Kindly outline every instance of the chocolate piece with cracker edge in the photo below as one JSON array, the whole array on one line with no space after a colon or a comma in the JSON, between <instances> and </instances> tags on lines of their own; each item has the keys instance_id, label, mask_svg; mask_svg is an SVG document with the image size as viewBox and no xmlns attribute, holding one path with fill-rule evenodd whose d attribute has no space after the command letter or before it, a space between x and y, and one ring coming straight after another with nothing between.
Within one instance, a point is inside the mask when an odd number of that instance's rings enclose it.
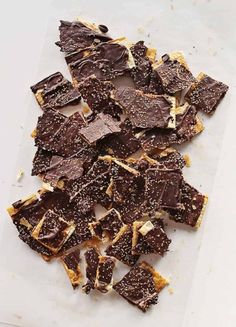
<instances>
[{"instance_id":1,"label":"chocolate piece with cracker edge","mask_svg":"<svg viewBox=\"0 0 236 327\"><path fill-rule=\"evenodd\" d=\"M80 104L81 96L77 88L75 87L66 79L63 76L60 72L57 72L45 78L36 84L30 87L34 94L36 99L42 110L53 109L61 109L69 105L75 105Z\"/></svg>"},{"instance_id":2,"label":"chocolate piece with cracker edge","mask_svg":"<svg viewBox=\"0 0 236 327\"><path fill-rule=\"evenodd\" d=\"M133 128L131 123L129 119L126 119L125 121L121 123L119 127L120 127L121 131L120 132L113 135L111 135L102 140L99 144L99 146L102 152L104 151L110 155L114 156L118 158L125 159L139 150L141 146L139 140L135 137Z\"/></svg>"},{"instance_id":3,"label":"chocolate piece with cracker edge","mask_svg":"<svg viewBox=\"0 0 236 327\"><path fill-rule=\"evenodd\" d=\"M137 306L141 310L144 312L153 304L157 303L159 292L169 283L165 278L161 276L159 272L155 271L147 262L142 262L133 267L120 281L113 285L113 289L130 303Z\"/></svg>"},{"instance_id":4,"label":"chocolate piece with cracker edge","mask_svg":"<svg viewBox=\"0 0 236 327\"><path fill-rule=\"evenodd\" d=\"M161 60L153 65L153 69L154 69L159 80L165 92L170 94L174 94L187 88L191 86L191 84L195 82L195 78L189 70L182 54L180 53L173 53L169 55L167 54L163 55Z\"/></svg>"},{"instance_id":5,"label":"chocolate piece with cracker edge","mask_svg":"<svg viewBox=\"0 0 236 327\"><path fill-rule=\"evenodd\" d=\"M94 24L88 23L80 20L71 22L61 20L59 28L60 34L60 41L56 42L55 44L60 47L61 51L69 53L73 51L95 46L101 42L106 42L112 39L104 33L101 33L101 29Z\"/></svg>"},{"instance_id":6,"label":"chocolate piece with cracker edge","mask_svg":"<svg viewBox=\"0 0 236 327\"><path fill-rule=\"evenodd\" d=\"M156 166L157 164L158 168L164 170L164 169L168 170L172 170L181 169L185 166L186 166L186 160L184 156L182 156L180 152L175 149L171 147L167 147L169 148L161 149L156 149L151 153L147 156L148 155L144 155L144 159L146 158L152 161L154 159L153 164L156 160Z\"/></svg>"},{"instance_id":7,"label":"chocolate piece with cracker edge","mask_svg":"<svg viewBox=\"0 0 236 327\"><path fill-rule=\"evenodd\" d=\"M80 258L80 250L77 248L66 254L61 257L61 260L63 265L70 280L71 284L74 289L78 287L81 283L82 277L82 275L79 263L80 263L81 259Z\"/></svg>"},{"instance_id":8,"label":"chocolate piece with cracker edge","mask_svg":"<svg viewBox=\"0 0 236 327\"><path fill-rule=\"evenodd\" d=\"M113 281L113 271L115 267L115 259L111 257L107 256L99 256L99 260L97 269L95 282L93 287L103 293L106 293L112 289Z\"/></svg>"},{"instance_id":9,"label":"chocolate piece with cracker edge","mask_svg":"<svg viewBox=\"0 0 236 327\"><path fill-rule=\"evenodd\" d=\"M149 168L146 172L145 197L145 207L147 210L156 211L160 209L169 208L179 208L180 206L181 187L182 187L183 178L182 174L180 170L169 171L165 170L161 170L154 168Z\"/></svg>"},{"instance_id":10,"label":"chocolate piece with cracker edge","mask_svg":"<svg viewBox=\"0 0 236 327\"><path fill-rule=\"evenodd\" d=\"M69 238L75 229L75 225L73 221L69 222L65 220L59 215L50 209L44 214L44 215L37 225L36 225L32 231L31 236L50 250L54 253L57 253L63 245Z\"/></svg>"},{"instance_id":11,"label":"chocolate piece with cracker edge","mask_svg":"<svg viewBox=\"0 0 236 327\"><path fill-rule=\"evenodd\" d=\"M216 109L218 105L228 90L228 86L223 83L218 81L203 73L200 73L197 78L197 82L193 84L186 96L186 98L191 104L195 105L197 109L201 110L208 114L212 114Z\"/></svg>"},{"instance_id":12,"label":"chocolate piece with cracker edge","mask_svg":"<svg viewBox=\"0 0 236 327\"><path fill-rule=\"evenodd\" d=\"M83 99L87 104L95 117L99 113L103 112L104 114L108 114L113 117L118 119L122 111L121 109L115 102L111 97L111 92L114 88L113 84L107 81L104 82L98 79L95 75L91 75L91 76L85 79L80 83L78 84L78 88L81 94Z\"/></svg>"},{"instance_id":13,"label":"chocolate piece with cracker edge","mask_svg":"<svg viewBox=\"0 0 236 327\"><path fill-rule=\"evenodd\" d=\"M177 209L170 209L166 210L169 214L170 219L172 219L177 222L186 224L196 228L200 227L203 216L208 199L208 197L202 194L193 187L184 181L181 190L181 203L184 208Z\"/></svg>"},{"instance_id":14,"label":"chocolate piece with cracker edge","mask_svg":"<svg viewBox=\"0 0 236 327\"><path fill-rule=\"evenodd\" d=\"M161 128L175 128L175 98L164 95L145 94L142 91L136 90L130 87L126 87L124 88L120 88L112 91L112 96L115 100L127 114L133 126L141 128L152 128L156 127Z\"/></svg>"},{"instance_id":15,"label":"chocolate piece with cracker edge","mask_svg":"<svg viewBox=\"0 0 236 327\"><path fill-rule=\"evenodd\" d=\"M164 230L164 225L163 220L159 218L160 219L156 219L145 221L147 222L141 221L137 221L133 223L133 228L132 251L133 254L145 254L156 253L162 256L168 249L169 245L171 241L167 236Z\"/></svg>"},{"instance_id":16,"label":"chocolate piece with cracker edge","mask_svg":"<svg viewBox=\"0 0 236 327\"><path fill-rule=\"evenodd\" d=\"M127 265L131 266L135 265L135 264L139 258L139 255L133 255L132 252L132 240L133 232L131 226L127 225L124 225L116 236L111 245L109 245L105 251L107 255L115 257L118 260L122 262Z\"/></svg>"},{"instance_id":17,"label":"chocolate piece with cracker edge","mask_svg":"<svg viewBox=\"0 0 236 327\"><path fill-rule=\"evenodd\" d=\"M84 254L84 255L86 263L86 273L87 283L82 286L82 290L87 294L90 293L91 289L94 289L94 284L96 279L100 253L96 247L90 247Z\"/></svg>"},{"instance_id":18,"label":"chocolate piece with cracker edge","mask_svg":"<svg viewBox=\"0 0 236 327\"><path fill-rule=\"evenodd\" d=\"M94 121L93 121L85 127L81 128L79 132L82 137L90 144L92 144L101 139L109 135L120 132L121 130L119 126L119 122L115 121L110 115L106 115L102 113L99 113L96 117Z\"/></svg>"}]
</instances>

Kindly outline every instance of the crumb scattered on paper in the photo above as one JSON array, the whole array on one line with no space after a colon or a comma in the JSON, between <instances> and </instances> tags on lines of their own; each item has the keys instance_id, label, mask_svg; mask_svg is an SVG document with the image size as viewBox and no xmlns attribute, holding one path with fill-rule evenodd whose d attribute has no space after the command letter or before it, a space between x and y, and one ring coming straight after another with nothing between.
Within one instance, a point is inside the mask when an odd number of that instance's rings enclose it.
<instances>
[{"instance_id":1,"label":"crumb scattered on paper","mask_svg":"<svg viewBox=\"0 0 236 327\"><path fill-rule=\"evenodd\" d=\"M171 293L171 296L174 292L173 288L170 288L169 286L168 291L170 295Z\"/></svg>"},{"instance_id":2,"label":"crumb scattered on paper","mask_svg":"<svg viewBox=\"0 0 236 327\"><path fill-rule=\"evenodd\" d=\"M24 171L21 169L19 169L19 170L16 177L17 182L19 182L22 178L24 174Z\"/></svg>"},{"instance_id":3,"label":"crumb scattered on paper","mask_svg":"<svg viewBox=\"0 0 236 327\"><path fill-rule=\"evenodd\" d=\"M191 160L188 154L185 154L183 157L186 163L186 167L190 167L191 165Z\"/></svg>"}]
</instances>

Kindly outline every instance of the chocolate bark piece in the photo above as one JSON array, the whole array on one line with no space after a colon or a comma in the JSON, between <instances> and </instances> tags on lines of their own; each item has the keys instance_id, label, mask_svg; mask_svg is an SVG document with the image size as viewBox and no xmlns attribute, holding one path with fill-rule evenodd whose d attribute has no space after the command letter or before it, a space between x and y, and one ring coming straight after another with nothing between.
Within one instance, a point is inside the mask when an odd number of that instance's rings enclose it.
<instances>
[{"instance_id":1,"label":"chocolate bark piece","mask_svg":"<svg viewBox=\"0 0 236 327\"><path fill-rule=\"evenodd\" d=\"M81 96L77 88L75 87L66 79L63 76L59 71L47 77L31 87L31 89L35 96L40 106L43 110L52 109L60 109L66 106L71 105L76 105L81 101Z\"/></svg>"},{"instance_id":2,"label":"chocolate bark piece","mask_svg":"<svg viewBox=\"0 0 236 327\"><path fill-rule=\"evenodd\" d=\"M129 60L129 52L127 48L123 45L118 43L113 42L109 42L105 43L101 43L92 49L86 49L82 54L82 58L78 60L78 57L81 57L81 53L76 57L77 61L72 62L68 65L75 85L80 82L84 79L94 74L98 79L105 81L109 81L117 77L122 75L130 69ZM69 59L72 61L72 58Z\"/></svg>"},{"instance_id":3,"label":"chocolate bark piece","mask_svg":"<svg viewBox=\"0 0 236 327\"><path fill-rule=\"evenodd\" d=\"M82 287L83 291L87 294L90 293L91 289L94 289L94 286L97 274L97 270L99 262L99 258L100 254L97 248L93 247L92 247L85 252L84 257L85 255L86 267L86 273L87 283Z\"/></svg>"},{"instance_id":4,"label":"chocolate bark piece","mask_svg":"<svg viewBox=\"0 0 236 327\"><path fill-rule=\"evenodd\" d=\"M148 90L147 94L148 93L154 94L161 95L165 94L165 92L162 86L160 79L159 79L157 74L155 70L153 70L150 77L150 81Z\"/></svg>"},{"instance_id":5,"label":"chocolate bark piece","mask_svg":"<svg viewBox=\"0 0 236 327\"><path fill-rule=\"evenodd\" d=\"M96 289L103 293L106 293L112 289L113 281L113 271L115 267L115 259L107 256L99 256L99 260L96 275L94 286Z\"/></svg>"},{"instance_id":6,"label":"chocolate bark piece","mask_svg":"<svg viewBox=\"0 0 236 327\"><path fill-rule=\"evenodd\" d=\"M182 169L186 164L185 158L175 149L170 147L163 150L157 150L150 154L151 159L152 159L156 160L158 168L164 170L175 170Z\"/></svg>"},{"instance_id":7,"label":"chocolate bark piece","mask_svg":"<svg viewBox=\"0 0 236 327\"><path fill-rule=\"evenodd\" d=\"M78 85L78 88L84 100L92 111L95 116L99 113L104 112L102 113L109 114L115 118L119 118L119 116L122 112L121 108L115 103L114 99L111 98L111 92L114 88L113 84L109 82L104 82L96 78L96 76L90 76Z\"/></svg>"},{"instance_id":8,"label":"chocolate bark piece","mask_svg":"<svg viewBox=\"0 0 236 327\"><path fill-rule=\"evenodd\" d=\"M181 171L177 170L173 171L161 170L154 168L149 168L146 172L145 197L146 202L145 205L148 210L154 211L165 208L180 208L180 200L182 183L183 179Z\"/></svg>"},{"instance_id":9,"label":"chocolate bark piece","mask_svg":"<svg viewBox=\"0 0 236 327\"><path fill-rule=\"evenodd\" d=\"M111 135L102 140L99 145L101 150L109 154L118 158L124 159L128 157L140 149L140 141L135 137L133 128L131 123L128 118L125 121L121 123L119 127L120 127L121 131L120 132L113 135Z\"/></svg>"},{"instance_id":10,"label":"chocolate bark piece","mask_svg":"<svg viewBox=\"0 0 236 327\"><path fill-rule=\"evenodd\" d=\"M115 257L118 260L122 262L127 265L132 266L136 263L139 258L139 256L137 255L133 255L132 252L132 240L133 232L131 226L127 225L124 225L116 236L111 245L107 247L105 251L107 255Z\"/></svg>"},{"instance_id":11,"label":"chocolate bark piece","mask_svg":"<svg viewBox=\"0 0 236 327\"><path fill-rule=\"evenodd\" d=\"M148 152L160 147L165 146L169 146L175 144L181 144L191 140L194 136L200 133L204 128L201 121L197 115L196 108L187 104L183 105L179 111L176 115L176 129L162 129L156 128L147 131L142 134L139 138L140 141L144 150Z\"/></svg>"},{"instance_id":12,"label":"chocolate bark piece","mask_svg":"<svg viewBox=\"0 0 236 327\"><path fill-rule=\"evenodd\" d=\"M137 306L140 309L145 312L152 304L156 304L158 299L158 295L161 290L168 284L167 280L161 276L159 272L155 271L156 270L144 261L131 269L122 279L113 286L113 289L130 303Z\"/></svg>"},{"instance_id":13,"label":"chocolate bark piece","mask_svg":"<svg viewBox=\"0 0 236 327\"><path fill-rule=\"evenodd\" d=\"M179 210L173 209L169 209L167 210L169 214L171 219L175 220L177 222L183 223L197 228L200 226L205 209L208 199L208 197L202 194L193 187L184 181L181 190L181 200L182 208L178 209Z\"/></svg>"},{"instance_id":14,"label":"chocolate bark piece","mask_svg":"<svg viewBox=\"0 0 236 327\"><path fill-rule=\"evenodd\" d=\"M69 222L64 219L53 211L49 209L44 215L37 225L34 228L31 234L33 238L42 244L54 253L57 253L65 242L67 241L75 229L75 225L73 221Z\"/></svg>"},{"instance_id":15,"label":"chocolate bark piece","mask_svg":"<svg viewBox=\"0 0 236 327\"><path fill-rule=\"evenodd\" d=\"M96 46L97 43L110 41L112 39L108 36L102 30L97 28L95 24L91 24L79 21L70 22L61 20L59 28L60 34L60 41L56 42L55 44L60 47L61 51L66 52L72 52L76 50L83 49L89 47Z\"/></svg>"},{"instance_id":16,"label":"chocolate bark piece","mask_svg":"<svg viewBox=\"0 0 236 327\"><path fill-rule=\"evenodd\" d=\"M171 241L167 236L164 230L164 224L162 219L155 219L153 220L149 220L145 222L141 221L137 221L133 223L133 229L132 252L134 254L145 254L156 253L162 256L168 249L169 245Z\"/></svg>"},{"instance_id":17,"label":"chocolate bark piece","mask_svg":"<svg viewBox=\"0 0 236 327\"><path fill-rule=\"evenodd\" d=\"M33 167L31 173L32 176L38 175L46 171L46 170L50 165L51 160L52 156L52 153L48 151L38 148L34 156L33 161Z\"/></svg>"},{"instance_id":18,"label":"chocolate bark piece","mask_svg":"<svg viewBox=\"0 0 236 327\"><path fill-rule=\"evenodd\" d=\"M175 94L175 93L183 90L191 86L191 84L195 82L195 79L191 72L187 69L187 67L182 64L177 60L171 60L170 55L166 54L162 56L162 63L155 69L157 76L158 77L165 92L171 94Z\"/></svg>"},{"instance_id":19,"label":"chocolate bark piece","mask_svg":"<svg viewBox=\"0 0 236 327\"><path fill-rule=\"evenodd\" d=\"M71 116L67 117L51 109L46 111L43 115L39 117L37 125L36 130L35 144L41 148L45 150L50 151L55 154L65 157L74 157L79 158L83 160L92 161L97 154L96 149L92 147L80 136L79 132L82 127L85 126L85 122L80 113L77 112Z\"/></svg>"},{"instance_id":20,"label":"chocolate bark piece","mask_svg":"<svg viewBox=\"0 0 236 327\"><path fill-rule=\"evenodd\" d=\"M99 113L95 119L95 120L91 122L88 126L81 128L79 134L90 144L92 144L108 135L109 135L120 132L121 130L119 126L119 122L115 121L110 115L106 115L102 113Z\"/></svg>"},{"instance_id":21,"label":"chocolate bark piece","mask_svg":"<svg viewBox=\"0 0 236 327\"><path fill-rule=\"evenodd\" d=\"M82 277L82 275L79 263L80 263L81 259L80 258L80 250L77 248L66 254L61 257L62 262L68 276L70 280L71 284L74 289L78 287L80 285Z\"/></svg>"},{"instance_id":22,"label":"chocolate bark piece","mask_svg":"<svg viewBox=\"0 0 236 327\"><path fill-rule=\"evenodd\" d=\"M191 104L195 105L198 110L201 110L208 114L213 113L222 99L225 95L228 90L228 86L223 83L216 80L205 74L202 73L201 72L197 78L197 82L192 86L186 97Z\"/></svg>"},{"instance_id":23,"label":"chocolate bark piece","mask_svg":"<svg viewBox=\"0 0 236 327\"><path fill-rule=\"evenodd\" d=\"M56 186L59 181L63 179L68 180L73 180L77 179L81 176L83 175L84 169L83 167L84 161L80 159L76 158L64 158L60 156L52 156L50 163L50 165L45 169L45 173L43 176L43 180L47 182L50 182L51 185Z\"/></svg>"},{"instance_id":24,"label":"chocolate bark piece","mask_svg":"<svg viewBox=\"0 0 236 327\"><path fill-rule=\"evenodd\" d=\"M152 128L157 127L161 128L174 127L175 125L175 118L174 114L175 102L174 98L169 97L164 95L159 95L145 94L141 91L136 90L130 87L120 88L113 92L113 96L115 100L127 114L133 126L141 128Z\"/></svg>"},{"instance_id":25,"label":"chocolate bark piece","mask_svg":"<svg viewBox=\"0 0 236 327\"><path fill-rule=\"evenodd\" d=\"M143 41L139 41L130 48L130 50L133 56L135 64L135 67L131 69L130 74L134 82L136 89L141 90L147 93L149 92L149 88L152 72L152 63L148 56L148 48L145 46Z\"/></svg>"},{"instance_id":26,"label":"chocolate bark piece","mask_svg":"<svg viewBox=\"0 0 236 327\"><path fill-rule=\"evenodd\" d=\"M74 181L68 181L65 191L69 194L71 203L76 206L80 211L85 212L89 211L95 204L99 204L106 205L107 201L110 203L108 195L106 194L106 190L109 184L110 180L110 163L106 161L102 160L97 160L90 169L87 174L81 177Z\"/></svg>"}]
</instances>

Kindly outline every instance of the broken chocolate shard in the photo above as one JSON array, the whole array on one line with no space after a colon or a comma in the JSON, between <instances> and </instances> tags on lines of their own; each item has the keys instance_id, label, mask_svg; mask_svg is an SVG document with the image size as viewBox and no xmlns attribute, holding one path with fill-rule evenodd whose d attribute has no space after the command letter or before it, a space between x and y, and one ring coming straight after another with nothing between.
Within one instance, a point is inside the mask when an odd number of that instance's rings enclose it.
<instances>
[{"instance_id":1,"label":"broken chocolate shard","mask_svg":"<svg viewBox=\"0 0 236 327\"><path fill-rule=\"evenodd\" d=\"M90 293L91 289L94 289L94 285L96 278L97 274L97 270L99 262L99 258L100 254L97 248L93 247L92 247L85 252L84 257L85 255L86 267L86 273L87 283L82 287L83 291L87 294Z\"/></svg>"},{"instance_id":2,"label":"broken chocolate shard","mask_svg":"<svg viewBox=\"0 0 236 327\"><path fill-rule=\"evenodd\" d=\"M135 254L145 254L156 253L162 256L168 249L169 245L171 241L167 236L164 230L164 225L163 220L159 219L152 219L154 220L149 220L145 222L141 221L137 221L133 223L133 229L132 252Z\"/></svg>"},{"instance_id":3,"label":"broken chocolate shard","mask_svg":"<svg viewBox=\"0 0 236 327\"><path fill-rule=\"evenodd\" d=\"M102 33L107 33L108 31L108 27L102 24L99 24L98 27Z\"/></svg>"},{"instance_id":4,"label":"broken chocolate shard","mask_svg":"<svg viewBox=\"0 0 236 327\"><path fill-rule=\"evenodd\" d=\"M48 151L38 148L34 156L33 161L33 166L31 174L33 176L38 175L46 171L50 164L52 156L52 153Z\"/></svg>"},{"instance_id":5,"label":"broken chocolate shard","mask_svg":"<svg viewBox=\"0 0 236 327\"><path fill-rule=\"evenodd\" d=\"M128 87L118 89L113 92L113 96L115 100L122 108L127 114L133 126L141 128L150 128L157 127L161 128L174 127L175 125L175 120L174 113L175 103L174 99L164 95L159 95L145 94L141 91L135 90L132 88Z\"/></svg>"},{"instance_id":6,"label":"broken chocolate shard","mask_svg":"<svg viewBox=\"0 0 236 327\"><path fill-rule=\"evenodd\" d=\"M92 144L101 139L109 135L120 132L121 130L119 126L119 122L115 121L110 115L104 115L103 113L99 113L95 119L95 120L91 122L88 126L81 128L79 134L90 144Z\"/></svg>"},{"instance_id":7,"label":"broken chocolate shard","mask_svg":"<svg viewBox=\"0 0 236 327\"><path fill-rule=\"evenodd\" d=\"M115 257L118 260L122 262L127 265L132 266L136 263L139 258L139 256L137 255L133 255L132 252L132 238L133 234L132 229L129 225L124 225L116 236L112 243L105 251L107 255Z\"/></svg>"},{"instance_id":8,"label":"broken chocolate shard","mask_svg":"<svg viewBox=\"0 0 236 327\"><path fill-rule=\"evenodd\" d=\"M192 227L199 227L201 223L202 217L207 203L208 197L202 194L193 187L184 181L181 190L181 199L180 199L182 206L182 208L178 209L168 209L167 211L169 214L171 219L175 220L177 222L186 224L191 226Z\"/></svg>"},{"instance_id":9,"label":"broken chocolate shard","mask_svg":"<svg viewBox=\"0 0 236 327\"><path fill-rule=\"evenodd\" d=\"M60 34L60 41L55 43L60 47L62 52L71 52L93 46L97 46L97 42L106 42L112 39L109 36L102 34L107 32L104 32L104 27L103 30L96 28L96 25L92 24L84 23L80 21L76 21L72 22L64 21L60 21L61 24L59 28Z\"/></svg>"},{"instance_id":10,"label":"broken chocolate shard","mask_svg":"<svg viewBox=\"0 0 236 327\"><path fill-rule=\"evenodd\" d=\"M79 83L86 78L94 74L98 79L105 81L109 81L117 77L122 75L129 70L129 53L127 48L123 45L114 42L114 43L109 42L107 43L102 43L98 45L94 48L85 50L82 55L82 57L80 60L76 55L76 61L70 63L69 67L74 83L78 84ZM81 52L79 56L81 58ZM69 60L72 61L72 59Z\"/></svg>"},{"instance_id":11,"label":"broken chocolate shard","mask_svg":"<svg viewBox=\"0 0 236 327\"><path fill-rule=\"evenodd\" d=\"M183 90L191 86L191 84L195 82L195 79L191 72L180 62L177 60L171 60L169 56L164 55L162 58L162 63L160 64L156 67L155 71L160 82L165 92L171 94L175 94L175 93Z\"/></svg>"},{"instance_id":12,"label":"broken chocolate shard","mask_svg":"<svg viewBox=\"0 0 236 327\"><path fill-rule=\"evenodd\" d=\"M160 170L178 170L183 168L186 164L186 162L184 158L181 154L180 152L173 148L167 148L163 150L158 150L158 149L150 154L151 159L152 159L156 160L156 164Z\"/></svg>"},{"instance_id":13,"label":"broken chocolate shard","mask_svg":"<svg viewBox=\"0 0 236 327\"><path fill-rule=\"evenodd\" d=\"M201 73L196 80L198 80L192 87L188 93L186 97L191 104L195 105L198 110L201 110L208 114L213 113L222 99L225 95L228 90L228 86L223 83L216 80L205 74Z\"/></svg>"},{"instance_id":14,"label":"broken chocolate shard","mask_svg":"<svg viewBox=\"0 0 236 327\"><path fill-rule=\"evenodd\" d=\"M70 280L71 284L74 289L78 287L79 286L81 282L82 276L80 268L80 251L79 249L75 249L70 252L62 256L61 259L64 267Z\"/></svg>"},{"instance_id":15,"label":"broken chocolate shard","mask_svg":"<svg viewBox=\"0 0 236 327\"><path fill-rule=\"evenodd\" d=\"M113 289L130 303L137 306L140 309L145 312L152 304L156 304L158 299L158 294L168 283L163 277L148 264L146 262L142 262L136 266L131 269L120 281L113 286Z\"/></svg>"},{"instance_id":16,"label":"broken chocolate shard","mask_svg":"<svg viewBox=\"0 0 236 327\"><path fill-rule=\"evenodd\" d=\"M70 223L53 211L49 209L38 223L34 228L31 234L34 239L35 239L46 247L50 249L53 253L57 253L63 245L68 239L75 230L75 224L71 221Z\"/></svg>"},{"instance_id":17,"label":"broken chocolate shard","mask_svg":"<svg viewBox=\"0 0 236 327\"><path fill-rule=\"evenodd\" d=\"M96 278L94 284L94 288L98 290L103 293L106 293L112 289L113 281L113 271L115 267L115 259L107 256L99 256L99 260L96 274Z\"/></svg>"},{"instance_id":18,"label":"broken chocolate shard","mask_svg":"<svg viewBox=\"0 0 236 327\"><path fill-rule=\"evenodd\" d=\"M149 168L146 172L145 198L145 206L148 210L155 211L165 208L176 208L180 207L180 199L182 183L183 179L181 171L175 171L159 170L155 168Z\"/></svg>"},{"instance_id":19,"label":"broken chocolate shard","mask_svg":"<svg viewBox=\"0 0 236 327\"><path fill-rule=\"evenodd\" d=\"M113 208L112 208L104 215L100 218L99 219L95 224L98 223L102 231L106 233L110 239L114 239L120 230L124 225L124 224L118 211Z\"/></svg>"},{"instance_id":20,"label":"broken chocolate shard","mask_svg":"<svg viewBox=\"0 0 236 327\"><path fill-rule=\"evenodd\" d=\"M119 118L119 116L122 112L121 108L115 103L114 99L111 98L111 92L114 88L114 85L111 83L106 81L104 82L98 79L92 75L84 80L84 81L78 84L78 88L84 100L92 111L94 116L101 112L108 114L115 118Z\"/></svg>"},{"instance_id":21,"label":"broken chocolate shard","mask_svg":"<svg viewBox=\"0 0 236 327\"><path fill-rule=\"evenodd\" d=\"M81 96L77 88L72 85L69 81L65 79L61 73L57 72L49 76L31 87L32 92L35 94L36 99L43 110L50 109L60 109L66 106L71 105L76 105L81 101Z\"/></svg>"}]
</instances>

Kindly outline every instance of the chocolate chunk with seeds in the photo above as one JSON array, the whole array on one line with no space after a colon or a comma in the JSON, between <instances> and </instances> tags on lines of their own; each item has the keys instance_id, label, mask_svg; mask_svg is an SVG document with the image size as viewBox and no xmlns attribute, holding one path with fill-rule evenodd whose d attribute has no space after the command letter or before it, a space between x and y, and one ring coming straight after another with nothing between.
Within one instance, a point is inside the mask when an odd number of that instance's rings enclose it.
<instances>
[{"instance_id":1,"label":"chocolate chunk with seeds","mask_svg":"<svg viewBox=\"0 0 236 327\"><path fill-rule=\"evenodd\" d=\"M113 278L112 278L115 265L115 259L107 256L99 256L99 260L96 275L94 286L96 289L103 293L106 293L112 289L113 282Z\"/></svg>"},{"instance_id":2,"label":"chocolate chunk with seeds","mask_svg":"<svg viewBox=\"0 0 236 327\"><path fill-rule=\"evenodd\" d=\"M98 114L94 121L93 121L87 126L80 129L80 135L90 144L92 144L108 135L120 132L121 130L119 126L119 123L113 119L110 115L104 115L103 113L99 113L101 114Z\"/></svg>"},{"instance_id":3,"label":"chocolate chunk with seeds","mask_svg":"<svg viewBox=\"0 0 236 327\"><path fill-rule=\"evenodd\" d=\"M64 267L71 282L71 284L74 289L78 287L79 286L81 282L82 276L79 263L80 263L80 251L79 249L75 249L70 252L62 256L61 259Z\"/></svg>"},{"instance_id":4,"label":"chocolate chunk with seeds","mask_svg":"<svg viewBox=\"0 0 236 327\"><path fill-rule=\"evenodd\" d=\"M33 166L31 174L33 176L38 175L46 171L50 164L52 156L52 153L48 151L38 148L34 156L33 161Z\"/></svg>"},{"instance_id":5,"label":"chocolate chunk with seeds","mask_svg":"<svg viewBox=\"0 0 236 327\"><path fill-rule=\"evenodd\" d=\"M175 105L175 99L164 95L159 95L145 94L141 91L135 90L130 87L125 88L119 88L113 92L113 96L116 101L123 109L127 114L133 126L141 128L149 128L158 127L160 128L175 127L175 117L174 113Z\"/></svg>"},{"instance_id":6,"label":"chocolate chunk with seeds","mask_svg":"<svg viewBox=\"0 0 236 327\"><path fill-rule=\"evenodd\" d=\"M86 267L86 274L87 282L82 288L85 293L90 293L91 289L94 289L94 285L96 278L97 274L97 270L99 262L99 258L100 254L97 248L93 247L92 247L85 252L84 257L85 255Z\"/></svg>"},{"instance_id":7,"label":"chocolate chunk with seeds","mask_svg":"<svg viewBox=\"0 0 236 327\"><path fill-rule=\"evenodd\" d=\"M132 238L133 234L132 229L129 225L124 225L116 236L112 243L105 251L107 255L115 257L118 260L130 266L132 266L136 263L139 258L139 256L137 255L133 255L132 252Z\"/></svg>"},{"instance_id":8,"label":"chocolate chunk with seeds","mask_svg":"<svg viewBox=\"0 0 236 327\"><path fill-rule=\"evenodd\" d=\"M136 266L131 269L120 281L113 286L113 289L123 297L130 303L137 306L140 309L145 312L152 304L156 304L158 299L158 293L169 283L163 277L148 264L146 262L142 262Z\"/></svg>"},{"instance_id":9,"label":"chocolate chunk with seeds","mask_svg":"<svg viewBox=\"0 0 236 327\"><path fill-rule=\"evenodd\" d=\"M158 65L156 69L155 70L163 88L165 92L171 94L175 94L175 93L183 90L191 86L192 83L195 82L195 79L191 72L187 69L187 67L182 64L177 60L171 60L169 56L165 54L162 58L162 63Z\"/></svg>"},{"instance_id":10,"label":"chocolate chunk with seeds","mask_svg":"<svg viewBox=\"0 0 236 327\"><path fill-rule=\"evenodd\" d=\"M59 29L60 33L60 41L55 43L60 47L62 52L72 52L76 50L83 49L88 48L86 47L96 46L98 42L106 42L112 39L108 36L103 34L105 30L98 29L95 24L91 24L79 21L70 22L61 20Z\"/></svg>"},{"instance_id":11,"label":"chocolate chunk with seeds","mask_svg":"<svg viewBox=\"0 0 236 327\"><path fill-rule=\"evenodd\" d=\"M132 249L132 253L137 254L145 254L156 253L162 256L168 249L169 245L171 241L167 236L164 230L164 225L163 220L159 219L149 220L145 222L141 221L137 221L133 223L133 232Z\"/></svg>"},{"instance_id":12,"label":"chocolate chunk with seeds","mask_svg":"<svg viewBox=\"0 0 236 327\"><path fill-rule=\"evenodd\" d=\"M223 83L216 80L205 74L201 73L197 78L198 81L194 84L188 93L186 97L191 104L195 105L197 109L201 110L209 114L213 113L221 100L225 95L228 90L228 86Z\"/></svg>"},{"instance_id":13,"label":"chocolate chunk with seeds","mask_svg":"<svg viewBox=\"0 0 236 327\"><path fill-rule=\"evenodd\" d=\"M180 199L182 183L183 179L181 171L176 170L176 171L159 170L155 168L149 168L146 172L145 198L146 202L145 205L148 210L155 211L164 208L180 208Z\"/></svg>"},{"instance_id":14,"label":"chocolate chunk with seeds","mask_svg":"<svg viewBox=\"0 0 236 327\"><path fill-rule=\"evenodd\" d=\"M43 110L52 109L60 109L66 106L71 105L78 105L81 99L81 96L77 88L72 85L67 79L65 79L61 73L57 72L49 76L31 87L32 92L35 94L36 99Z\"/></svg>"},{"instance_id":15,"label":"chocolate chunk with seeds","mask_svg":"<svg viewBox=\"0 0 236 327\"><path fill-rule=\"evenodd\" d=\"M73 221L69 222L64 219L56 213L49 209L38 223L34 228L31 234L34 239L35 239L46 247L50 249L53 253L57 253L63 245L68 239L75 230L75 225Z\"/></svg>"},{"instance_id":16,"label":"chocolate chunk with seeds","mask_svg":"<svg viewBox=\"0 0 236 327\"><path fill-rule=\"evenodd\" d=\"M198 227L200 226L204 211L207 203L208 197L202 194L193 187L184 181L181 190L181 200L182 208L178 209L169 209L167 210L170 215L171 216L169 217L177 222L183 223L189 225L193 227Z\"/></svg>"},{"instance_id":17,"label":"chocolate chunk with seeds","mask_svg":"<svg viewBox=\"0 0 236 327\"><path fill-rule=\"evenodd\" d=\"M150 154L151 158L157 161L158 168L162 170L175 170L182 169L186 164L186 162L183 156L176 149L172 148L167 148L163 150L158 150L158 149Z\"/></svg>"}]
</instances>

